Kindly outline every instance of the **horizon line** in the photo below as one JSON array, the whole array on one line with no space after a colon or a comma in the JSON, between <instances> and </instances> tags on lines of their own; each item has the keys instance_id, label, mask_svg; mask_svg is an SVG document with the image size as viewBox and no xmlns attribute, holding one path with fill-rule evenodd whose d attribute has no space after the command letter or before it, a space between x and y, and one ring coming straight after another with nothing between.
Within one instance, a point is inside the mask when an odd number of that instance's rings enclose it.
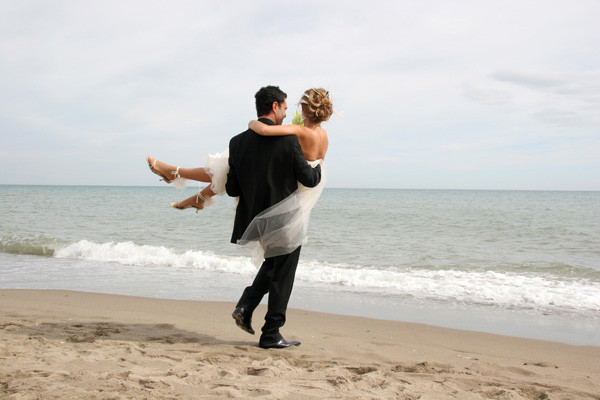
<instances>
[{"instance_id":1,"label":"horizon line","mask_svg":"<svg viewBox=\"0 0 600 400\"><path fill-rule=\"evenodd\" d=\"M431 188L387 187L326 187L323 189L354 190L412 190L433 191L437 190L444 191L526 191L549 192L600 192L600 189L522 189L524 188L516 189L517 188L509 189L505 188L501 189L497 188ZM131 188L173 188L173 186L151 185L116 185L94 184L22 184L0 183L0 186L27 186L50 187L98 187ZM194 187L190 186L185 189Z\"/></svg>"}]
</instances>

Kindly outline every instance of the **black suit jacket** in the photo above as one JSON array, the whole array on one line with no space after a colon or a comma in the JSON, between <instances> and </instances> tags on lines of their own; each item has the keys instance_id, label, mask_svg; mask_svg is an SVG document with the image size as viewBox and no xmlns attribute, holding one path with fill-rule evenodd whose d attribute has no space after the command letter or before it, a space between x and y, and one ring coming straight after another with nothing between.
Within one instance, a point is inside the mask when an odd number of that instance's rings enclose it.
<instances>
[{"instance_id":1,"label":"black suit jacket","mask_svg":"<svg viewBox=\"0 0 600 400\"><path fill-rule=\"evenodd\" d=\"M296 190L299 182L308 187L315 187L321 180L321 170L320 166L313 168L309 165L303 155L296 136L261 136L250 129L230 139L229 148L229 172L227 177L226 188L227 194L234 197L239 196L239 201L236 212L231 242L236 243L242 236L248 225L257 214L284 199ZM264 123L270 125L275 125L270 119L258 119Z\"/></svg>"}]
</instances>

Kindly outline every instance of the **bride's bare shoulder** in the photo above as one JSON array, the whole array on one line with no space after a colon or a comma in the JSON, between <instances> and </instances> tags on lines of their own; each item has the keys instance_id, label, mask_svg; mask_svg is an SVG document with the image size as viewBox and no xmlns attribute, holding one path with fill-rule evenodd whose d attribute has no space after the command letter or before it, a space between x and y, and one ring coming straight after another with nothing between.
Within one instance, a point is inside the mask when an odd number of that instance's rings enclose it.
<instances>
[{"instance_id":1,"label":"bride's bare shoulder","mask_svg":"<svg viewBox=\"0 0 600 400\"><path fill-rule=\"evenodd\" d=\"M321 127L320 129L322 133L322 136L325 138L327 138L327 131L323 128Z\"/></svg>"},{"instance_id":2,"label":"bride's bare shoulder","mask_svg":"<svg viewBox=\"0 0 600 400\"><path fill-rule=\"evenodd\" d=\"M319 130L317 134L322 141L328 142L328 136L326 130L321 127L319 127Z\"/></svg>"},{"instance_id":3,"label":"bride's bare shoulder","mask_svg":"<svg viewBox=\"0 0 600 400\"><path fill-rule=\"evenodd\" d=\"M320 128L319 137L320 135L319 146L319 157L320 159L324 159L327 152L329 143L328 138L328 136L326 130L322 128Z\"/></svg>"}]
</instances>

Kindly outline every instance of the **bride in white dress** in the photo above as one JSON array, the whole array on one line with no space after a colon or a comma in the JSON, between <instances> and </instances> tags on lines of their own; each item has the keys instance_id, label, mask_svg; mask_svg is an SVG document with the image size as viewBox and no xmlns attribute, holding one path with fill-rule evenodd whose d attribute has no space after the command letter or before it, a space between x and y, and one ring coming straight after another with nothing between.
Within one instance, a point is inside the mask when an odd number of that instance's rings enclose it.
<instances>
[{"instance_id":1,"label":"bride in white dress","mask_svg":"<svg viewBox=\"0 0 600 400\"><path fill-rule=\"evenodd\" d=\"M327 178L323 164L321 182L315 188L307 188L300 184L298 190L282 201L257 215L244 234L238 244L255 243L261 244L253 257L257 262L262 256L269 257L290 253L305 240L310 212L322 193ZM299 102L301 106L303 124L281 125L267 125L257 121L250 121L249 128L258 134L266 136L296 135L305 158L313 167L323 163L328 147L328 133L321 127L321 123L327 121L333 113L332 104L327 91L321 88L313 88L305 91ZM185 185L185 179L212 183L196 194L182 201L171 203L171 206L178 209L195 208L199 210L209 206L214 202L213 196L224 193L228 169L228 150L222 153L208 155L206 166L202 168L182 168L167 164L147 156L148 165L152 171L168 183L174 182L175 186ZM285 225L277 224L278 217L287 215ZM295 216L290 224L289 217L292 211Z\"/></svg>"}]
</instances>

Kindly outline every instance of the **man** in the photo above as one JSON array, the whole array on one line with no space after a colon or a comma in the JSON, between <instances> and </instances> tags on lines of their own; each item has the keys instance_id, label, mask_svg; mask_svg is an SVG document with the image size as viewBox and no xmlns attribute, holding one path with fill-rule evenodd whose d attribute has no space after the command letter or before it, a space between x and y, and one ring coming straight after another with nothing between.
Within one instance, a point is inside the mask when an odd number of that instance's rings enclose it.
<instances>
[{"instance_id":1,"label":"man","mask_svg":"<svg viewBox=\"0 0 600 400\"><path fill-rule=\"evenodd\" d=\"M261 136L251 130L247 130L231 139L229 147L229 163L230 169L227 177L226 190L229 196L239 196L231 241L236 244L252 220L259 213L286 198L298 188L298 181L308 187L314 187L320 182L321 176L320 166L313 168L306 162L296 136ZM300 345L299 341L286 341L281 335L278 329L284 325L287 306L291 293L300 251L300 246L291 253L265 259L252 284L245 289L232 315L239 327L249 333L254 334L251 322L253 312L261 301L265 294L269 293L268 306L259 346L263 348L281 348ZM270 125L280 125L286 116L287 104L286 99L287 95L276 86L268 86L260 89L255 95L257 114L260 122Z\"/></svg>"}]
</instances>

